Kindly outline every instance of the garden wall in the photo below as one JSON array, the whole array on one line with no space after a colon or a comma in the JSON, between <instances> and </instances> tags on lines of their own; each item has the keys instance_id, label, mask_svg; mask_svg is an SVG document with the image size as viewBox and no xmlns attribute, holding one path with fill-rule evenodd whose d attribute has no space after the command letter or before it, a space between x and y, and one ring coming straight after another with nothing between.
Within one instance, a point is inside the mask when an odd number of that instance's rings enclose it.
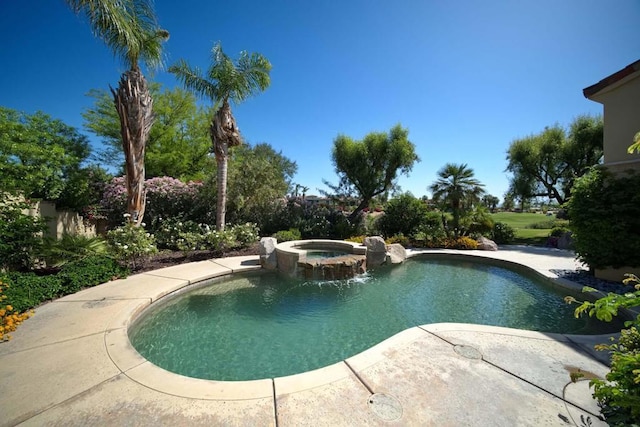
<instances>
[{"instance_id":1,"label":"garden wall","mask_svg":"<svg viewBox=\"0 0 640 427\"><path fill-rule=\"evenodd\" d=\"M39 201L33 203L31 208L24 212L31 216L39 216L47 219L48 230L47 235L57 239L61 238L63 234L79 235L83 235L88 237L92 237L96 236L96 226L85 222L81 216L75 212L63 210L57 211L55 203L46 201Z\"/></svg>"}]
</instances>

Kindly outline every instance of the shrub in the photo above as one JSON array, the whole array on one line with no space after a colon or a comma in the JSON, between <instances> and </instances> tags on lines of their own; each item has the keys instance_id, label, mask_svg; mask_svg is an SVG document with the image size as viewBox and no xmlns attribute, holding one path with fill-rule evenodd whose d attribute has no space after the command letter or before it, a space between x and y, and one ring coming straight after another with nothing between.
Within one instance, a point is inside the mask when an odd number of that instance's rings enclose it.
<instances>
[{"instance_id":1,"label":"shrub","mask_svg":"<svg viewBox=\"0 0 640 427\"><path fill-rule=\"evenodd\" d=\"M235 237L233 230L228 228L221 231L212 230L209 226L205 226L206 230L202 236L202 240L204 248L205 249L216 251L223 251L234 247L236 242Z\"/></svg>"},{"instance_id":2,"label":"shrub","mask_svg":"<svg viewBox=\"0 0 640 427\"><path fill-rule=\"evenodd\" d=\"M449 238L445 240L445 248L451 249L474 250L478 248L478 242L475 240L467 236L462 236L455 238Z\"/></svg>"},{"instance_id":3,"label":"shrub","mask_svg":"<svg viewBox=\"0 0 640 427\"><path fill-rule=\"evenodd\" d=\"M515 238L515 232L514 228L507 224L502 222L498 222L494 224L494 226L491 235L491 239L497 244L508 244L513 242Z\"/></svg>"},{"instance_id":4,"label":"shrub","mask_svg":"<svg viewBox=\"0 0 640 427\"><path fill-rule=\"evenodd\" d=\"M614 176L604 168L595 168L577 180L572 190L572 196L566 206L569 212L574 247L579 259L593 268L620 267L640 267L640 205L640 173L631 172Z\"/></svg>"},{"instance_id":5,"label":"shrub","mask_svg":"<svg viewBox=\"0 0 640 427\"><path fill-rule=\"evenodd\" d=\"M346 239L344 240L351 242L363 244L366 237L365 235L361 235L357 236L353 236Z\"/></svg>"},{"instance_id":6,"label":"shrub","mask_svg":"<svg viewBox=\"0 0 640 427\"><path fill-rule=\"evenodd\" d=\"M118 278L124 277L128 274L128 270L120 265L112 258L105 256L93 256L65 264L61 271L56 275L60 279L61 285L61 295L66 295L74 293L84 288L94 286Z\"/></svg>"},{"instance_id":7,"label":"shrub","mask_svg":"<svg viewBox=\"0 0 640 427\"><path fill-rule=\"evenodd\" d=\"M417 230L411 237L412 243L417 247L426 247L430 248L443 247L445 243L443 243L447 236L442 222L442 218L440 214L435 212L429 212L424 221Z\"/></svg>"},{"instance_id":8,"label":"shrub","mask_svg":"<svg viewBox=\"0 0 640 427\"><path fill-rule=\"evenodd\" d=\"M548 220L540 221L529 225L525 228L532 229L551 229L555 227L568 227L569 222L568 220L554 219L546 219Z\"/></svg>"},{"instance_id":9,"label":"shrub","mask_svg":"<svg viewBox=\"0 0 640 427\"><path fill-rule=\"evenodd\" d=\"M26 203L0 202L0 269L15 270L29 270L33 265L37 255L41 251L42 243L42 239L41 235L46 229L46 222L43 218L28 216L21 211L29 207Z\"/></svg>"},{"instance_id":10,"label":"shrub","mask_svg":"<svg viewBox=\"0 0 640 427\"><path fill-rule=\"evenodd\" d=\"M386 239L385 238L385 243L388 244L392 244L397 243L405 247L409 246L410 245L410 241L408 236L405 236L401 233L400 233L393 236Z\"/></svg>"},{"instance_id":11,"label":"shrub","mask_svg":"<svg viewBox=\"0 0 640 427\"><path fill-rule=\"evenodd\" d=\"M39 276L32 272L23 273L17 272L9 272L2 280L10 285L5 291L9 303L20 312L37 306L43 302L51 300L61 295L62 285L60 278L54 275Z\"/></svg>"},{"instance_id":12,"label":"shrub","mask_svg":"<svg viewBox=\"0 0 640 427\"><path fill-rule=\"evenodd\" d=\"M82 260L68 263L56 274L40 276L32 272L24 273L15 272L7 273L3 281L10 285L6 290L7 301L18 311L23 311L37 306L44 302L75 292L83 288L94 286L116 278L124 277L129 273L128 269L121 267L114 259L104 256L93 256Z\"/></svg>"},{"instance_id":13,"label":"shrub","mask_svg":"<svg viewBox=\"0 0 640 427\"><path fill-rule=\"evenodd\" d=\"M277 240L279 242L283 242L290 241L299 240L302 238L299 230L294 228L290 228L292 229L278 231L274 236Z\"/></svg>"},{"instance_id":14,"label":"shrub","mask_svg":"<svg viewBox=\"0 0 640 427\"><path fill-rule=\"evenodd\" d=\"M532 229L550 229L554 227L556 222L554 219L546 219L548 220L539 221L535 223L531 224L530 224L525 228Z\"/></svg>"},{"instance_id":15,"label":"shrub","mask_svg":"<svg viewBox=\"0 0 640 427\"><path fill-rule=\"evenodd\" d=\"M231 227L231 232L234 237L236 243L241 247L245 247L249 246L258 241L259 237L259 229L256 223L247 223L236 225Z\"/></svg>"},{"instance_id":16,"label":"shrub","mask_svg":"<svg viewBox=\"0 0 640 427\"><path fill-rule=\"evenodd\" d=\"M145 211L145 217L151 225L156 218L170 218L189 219L195 206L202 183L198 182L185 183L177 179L169 177L156 177L145 181L146 200ZM126 211L126 190L124 177L117 177L105 186L103 197L100 203L102 210L112 224L120 223L122 216Z\"/></svg>"},{"instance_id":17,"label":"shrub","mask_svg":"<svg viewBox=\"0 0 640 427\"><path fill-rule=\"evenodd\" d=\"M171 218L165 219L159 218L155 223L156 230L154 236L158 248L162 249L177 250L183 250L193 244L199 245L201 239L199 236L197 242L192 242L194 235L201 236L203 231L200 225L190 220L182 220L178 218ZM193 248L189 250L194 250L197 248Z\"/></svg>"},{"instance_id":18,"label":"shrub","mask_svg":"<svg viewBox=\"0 0 640 427\"><path fill-rule=\"evenodd\" d=\"M473 208L473 210L465 214L461 219L461 226L464 234L487 235L491 233L494 223L489 211L485 206L479 205Z\"/></svg>"},{"instance_id":19,"label":"shrub","mask_svg":"<svg viewBox=\"0 0 640 427\"><path fill-rule=\"evenodd\" d=\"M428 218L429 213L426 204L409 193L405 193L392 199L387 203L384 214L378 218L376 226L378 230L383 236L388 237L400 234L407 236L411 235L417 232L420 227L430 220Z\"/></svg>"},{"instance_id":20,"label":"shrub","mask_svg":"<svg viewBox=\"0 0 640 427\"><path fill-rule=\"evenodd\" d=\"M611 351L611 370L606 376L606 381L598 379L591 380L590 384L594 389L593 395L599 404L608 424L612 426L627 426L640 425L640 314L635 319L625 322L625 326L617 343L596 346L597 350ZM591 317L595 315L599 320L610 321L617 315L619 309L640 306L640 281L635 275L629 275L624 284L635 283L635 291L622 294L610 293L606 296L593 302L583 302L575 311L576 318L586 312ZM565 297L567 303L578 302L572 297ZM596 290L591 288L584 288L584 292Z\"/></svg>"},{"instance_id":21,"label":"shrub","mask_svg":"<svg viewBox=\"0 0 640 427\"><path fill-rule=\"evenodd\" d=\"M90 256L101 255L107 255L109 249L106 240L100 237L90 237L79 235L73 235L65 233L60 239L45 239L43 250L43 256L47 266L59 267L70 262L83 259Z\"/></svg>"},{"instance_id":22,"label":"shrub","mask_svg":"<svg viewBox=\"0 0 640 427\"><path fill-rule=\"evenodd\" d=\"M334 239L342 239L360 234L364 231L364 218L366 214L362 212L352 223L344 212L336 210L327 210L325 214L325 219L328 223L327 229L324 235L320 235L319 237Z\"/></svg>"},{"instance_id":23,"label":"shrub","mask_svg":"<svg viewBox=\"0 0 640 427\"><path fill-rule=\"evenodd\" d=\"M0 341L4 341L12 339L9 333L15 331L18 326L25 320L32 316L33 312L28 312L22 313L10 304L6 304L7 296L2 293L9 285L0 281Z\"/></svg>"},{"instance_id":24,"label":"shrub","mask_svg":"<svg viewBox=\"0 0 640 427\"><path fill-rule=\"evenodd\" d=\"M570 231L568 227L562 226L557 226L552 229L550 233L550 237L554 237L558 238Z\"/></svg>"},{"instance_id":25,"label":"shrub","mask_svg":"<svg viewBox=\"0 0 640 427\"><path fill-rule=\"evenodd\" d=\"M154 236L149 233L141 226L139 227L128 221L125 225L109 231L106 236L113 252L118 259L128 265L131 265L134 269L143 262L144 257L157 253Z\"/></svg>"}]
</instances>

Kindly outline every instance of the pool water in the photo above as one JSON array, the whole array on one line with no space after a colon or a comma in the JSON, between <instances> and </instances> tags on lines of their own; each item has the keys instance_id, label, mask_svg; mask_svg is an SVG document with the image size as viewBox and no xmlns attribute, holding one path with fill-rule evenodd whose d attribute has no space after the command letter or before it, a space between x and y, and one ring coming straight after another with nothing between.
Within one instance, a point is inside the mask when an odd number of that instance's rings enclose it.
<instances>
[{"instance_id":1,"label":"pool water","mask_svg":"<svg viewBox=\"0 0 640 427\"><path fill-rule=\"evenodd\" d=\"M339 257L347 255L349 253L342 251L317 250L312 249L306 251L306 260L315 260L322 259Z\"/></svg>"},{"instance_id":2,"label":"pool water","mask_svg":"<svg viewBox=\"0 0 640 427\"><path fill-rule=\"evenodd\" d=\"M586 318L577 319L572 315L575 307L564 303L563 298L568 292L556 290L541 282L504 268L473 262L424 259L411 259L401 265L377 270L351 280L328 282L306 281L268 274L237 277L184 293L147 311L128 331L133 345L144 357L164 369L190 377L220 380L246 380L277 377L303 372L332 364L361 352L403 330L417 325L442 322L454 322L493 325L548 332L587 334L613 332L619 325L602 323Z\"/></svg>"}]
</instances>

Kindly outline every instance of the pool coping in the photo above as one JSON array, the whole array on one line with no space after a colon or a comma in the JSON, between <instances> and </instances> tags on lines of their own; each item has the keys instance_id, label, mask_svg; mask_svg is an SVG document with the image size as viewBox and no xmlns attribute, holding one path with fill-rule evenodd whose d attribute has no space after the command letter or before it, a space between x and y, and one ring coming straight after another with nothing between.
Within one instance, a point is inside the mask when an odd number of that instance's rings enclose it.
<instances>
[{"instance_id":1,"label":"pool coping","mask_svg":"<svg viewBox=\"0 0 640 427\"><path fill-rule=\"evenodd\" d=\"M441 323L416 326L405 330L362 352L334 364L314 370L288 376L245 381L222 381L191 378L168 371L155 365L139 354L131 344L128 335L128 329L149 306L162 299L173 295L202 282L231 275L235 273L260 271L259 256L248 256L204 261L176 266L137 275L118 281L124 286L139 284L142 275L146 281L150 276L174 280L156 286L151 297L118 314L104 332L104 341L109 357L120 372L136 382L159 392L181 397L210 400L243 400L272 398L275 386L280 393L290 394L326 385L353 375L357 377L358 371L374 364L393 346L404 345L413 340L419 335L435 330L461 330L483 332L545 340L552 340L580 345L585 342L590 344L594 339L604 342L611 334L601 335L577 335L546 333L508 328L470 324ZM486 259L509 267L535 273L569 292L581 292L582 286L568 280L559 278L547 269L527 265L512 259L505 259L497 252L449 250L409 250L408 258L423 255ZM596 357L601 356L586 345L582 348ZM100 286L109 287L109 283Z\"/></svg>"},{"instance_id":2,"label":"pool coping","mask_svg":"<svg viewBox=\"0 0 640 427\"><path fill-rule=\"evenodd\" d=\"M130 344L126 333L133 319L149 306L214 276L220 278L236 273L260 271L258 256L205 260L138 274L90 288L37 307L35 315L14 332L12 341L0 344L0 427L19 425L269 425L279 427L298 425L512 425L565 424L571 420L578 426L582 418L593 421L593 425L604 425L585 378L573 384L568 375L576 369L604 378L608 370L606 355L593 351L593 345L603 342L607 336L580 336L552 334L481 325L441 323L411 327L358 354L324 368L291 376L244 382L199 380L170 373L143 359ZM409 251L410 257L423 252L488 258L520 264L551 278L550 270L580 267L572 252L530 247L501 247L499 252L441 250ZM384 410L389 402L397 404L389 413Z\"/></svg>"}]
</instances>

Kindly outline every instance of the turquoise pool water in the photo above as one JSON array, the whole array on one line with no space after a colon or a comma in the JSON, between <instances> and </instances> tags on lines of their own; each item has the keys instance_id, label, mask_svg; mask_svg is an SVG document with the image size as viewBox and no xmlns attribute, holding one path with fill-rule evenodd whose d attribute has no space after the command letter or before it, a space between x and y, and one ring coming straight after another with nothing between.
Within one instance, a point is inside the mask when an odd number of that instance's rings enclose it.
<instances>
[{"instance_id":1,"label":"turquoise pool water","mask_svg":"<svg viewBox=\"0 0 640 427\"><path fill-rule=\"evenodd\" d=\"M574 307L563 302L566 291L558 291L541 282L501 267L457 260L412 259L399 266L381 269L355 279L332 282L312 282L285 278L274 273L237 277L186 292L148 311L129 329L129 336L134 347L147 359L166 370L191 377L221 380L246 380L284 376L323 367L357 354L409 327L428 323L451 322L482 324L551 332L589 334L611 332L617 326L573 317Z\"/></svg>"},{"instance_id":2,"label":"turquoise pool water","mask_svg":"<svg viewBox=\"0 0 640 427\"><path fill-rule=\"evenodd\" d=\"M348 253L344 251L330 250L311 249L306 251L306 260L313 260L329 258L333 258L347 255Z\"/></svg>"}]
</instances>

